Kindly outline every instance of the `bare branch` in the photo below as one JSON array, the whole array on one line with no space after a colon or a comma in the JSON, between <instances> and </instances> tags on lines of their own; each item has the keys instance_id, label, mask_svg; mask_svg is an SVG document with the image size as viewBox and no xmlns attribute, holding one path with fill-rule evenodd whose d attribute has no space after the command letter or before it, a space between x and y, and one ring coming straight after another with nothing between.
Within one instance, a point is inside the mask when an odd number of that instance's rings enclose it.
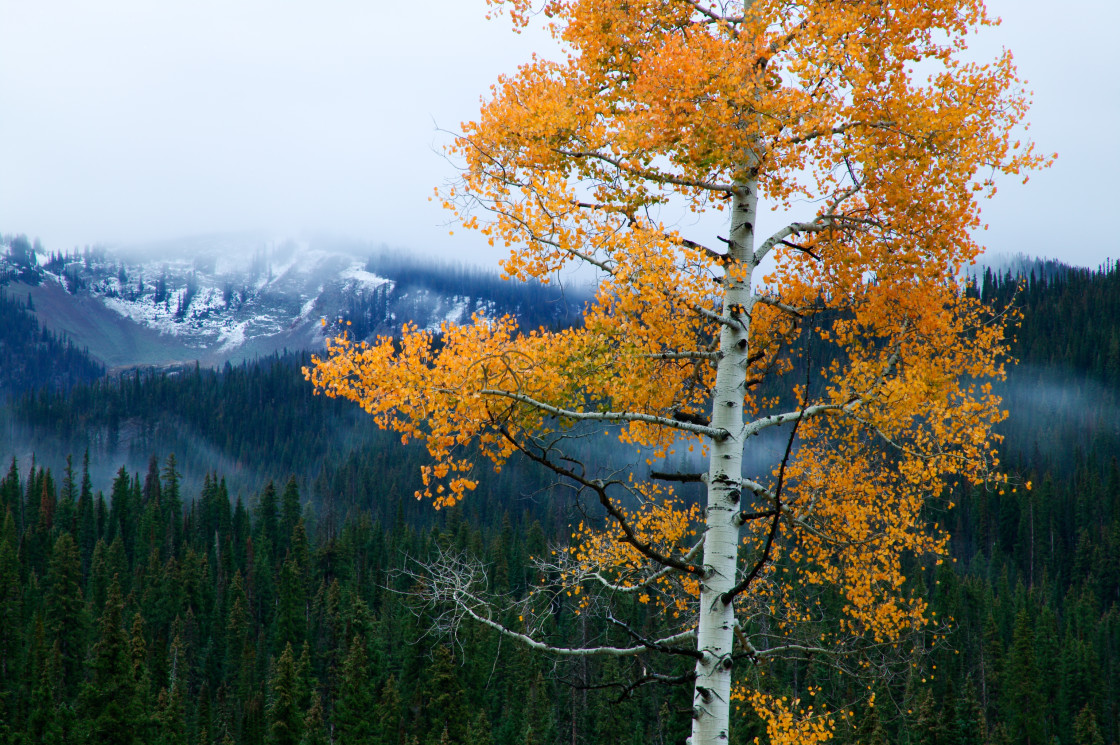
<instances>
[{"instance_id":1,"label":"bare branch","mask_svg":"<svg viewBox=\"0 0 1120 745\"><path fill-rule=\"evenodd\" d=\"M603 655L620 657L637 655L652 649L666 652L690 654L695 650L679 650L671 645L693 638L696 632L688 630L633 646L602 645L590 647L565 647L548 644L528 634L517 631L494 619L492 605L481 594L486 582L486 574L480 563L440 549L435 560L421 565L423 572L406 572L423 585L422 595L430 606L444 609L436 617L437 626L442 626L443 630L454 632L465 618L469 618L533 649L564 657L585 657Z\"/></svg>"},{"instance_id":2,"label":"bare branch","mask_svg":"<svg viewBox=\"0 0 1120 745\"><path fill-rule=\"evenodd\" d=\"M794 222L776 232L763 242L755 252L755 262L760 262L776 245L788 243L786 239L804 233L816 233L842 226L868 226L869 222L837 214L837 210L844 201L858 193L862 187L861 182L857 181L850 187L839 191L828 201L824 212L809 222Z\"/></svg>"},{"instance_id":3,"label":"bare branch","mask_svg":"<svg viewBox=\"0 0 1120 745\"><path fill-rule=\"evenodd\" d=\"M618 680L595 684L575 683L568 680L562 681L580 690L600 690L610 688L621 688L622 690L613 703L618 703L629 698L636 689L645 685L658 683L670 685L675 685L695 682L696 674L693 670L678 676L670 676L654 672L647 672L634 680Z\"/></svg>"},{"instance_id":4,"label":"bare branch","mask_svg":"<svg viewBox=\"0 0 1120 745\"><path fill-rule=\"evenodd\" d=\"M701 415L693 413L678 411L672 411L672 418L676 421L691 423L703 426L710 426L710 421L705 417Z\"/></svg>"},{"instance_id":5,"label":"bare branch","mask_svg":"<svg viewBox=\"0 0 1120 745\"><path fill-rule=\"evenodd\" d=\"M819 262L821 257L806 247L798 244L793 243L787 240L781 240L778 244L792 248L806 254Z\"/></svg>"},{"instance_id":6,"label":"bare branch","mask_svg":"<svg viewBox=\"0 0 1120 745\"><path fill-rule=\"evenodd\" d=\"M786 644L779 646L760 650L752 646L745 652L732 658L771 659L804 659L804 657L816 655L837 656L839 652L835 649L797 644Z\"/></svg>"}]
</instances>

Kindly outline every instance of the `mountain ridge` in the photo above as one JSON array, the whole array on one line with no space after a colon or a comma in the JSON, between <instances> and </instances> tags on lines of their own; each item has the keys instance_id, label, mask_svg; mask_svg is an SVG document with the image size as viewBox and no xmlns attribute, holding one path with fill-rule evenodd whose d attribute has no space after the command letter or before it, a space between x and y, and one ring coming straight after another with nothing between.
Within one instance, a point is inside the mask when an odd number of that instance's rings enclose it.
<instances>
[{"instance_id":1,"label":"mountain ridge","mask_svg":"<svg viewBox=\"0 0 1120 745\"><path fill-rule=\"evenodd\" d=\"M20 235L0 238L0 285L29 298L40 325L67 337L114 373L137 367L163 367L193 363L212 368L288 351L320 351L339 323L358 340L393 334L406 322L438 333L443 323L470 324L475 313L490 315L512 313L532 325L571 324L578 318L586 292L577 289L570 304L561 290L543 285L500 281L495 273L427 262L359 244L285 241L261 244L244 237L206 237L173 244L178 255L146 256L141 252L93 247L71 252L47 252Z\"/></svg>"}]
</instances>

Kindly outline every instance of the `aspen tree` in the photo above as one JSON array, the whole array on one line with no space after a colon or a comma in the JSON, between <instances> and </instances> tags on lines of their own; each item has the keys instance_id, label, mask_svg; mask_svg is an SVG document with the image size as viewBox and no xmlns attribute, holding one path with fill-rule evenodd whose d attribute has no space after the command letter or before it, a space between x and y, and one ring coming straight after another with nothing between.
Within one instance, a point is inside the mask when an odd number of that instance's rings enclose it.
<instances>
[{"instance_id":1,"label":"aspen tree","mask_svg":"<svg viewBox=\"0 0 1120 745\"><path fill-rule=\"evenodd\" d=\"M322 393L356 401L383 426L425 444L431 457L419 495L452 506L476 485L473 452L501 465L516 452L558 473L602 506L608 526L580 525L548 567L563 591L613 624L617 641L572 649L545 644L528 600L517 629L500 623L488 600L484 568L449 553L429 568L429 596L452 607L444 621L474 620L551 654L687 657L695 670L676 679L694 686L691 745L726 743L737 706L762 716L771 742L823 742L840 712L789 700L763 674L769 661L814 658L855 669L927 621L924 600L909 590L899 562L905 553L940 554L947 539L938 527L928 531L920 508L950 480L982 481L998 463L991 427L1005 416L987 382L1004 374L1004 322L964 292L958 279L979 255L980 199L995 194L995 178L1045 165L1030 143L1014 139L1029 104L1008 51L983 64L964 57L970 35L995 23L980 0L489 0L518 27L543 21L564 51L557 62L535 57L493 86L476 121L465 123L449 151L464 164L461 179L439 194L463 225L511 248L502 268L513 279L546 281L572 266L590 267L598 276L597 293L579 328L521 330L514 319L477 316L473 325L443 327L440 345L431 332L406 325L397 338L367 343L341 336L305 373ZM610 477L572 458L565 436L578 426L603 428L645 452L656 468ZM661 608L663 634L644 637L610 612L610 601L621 594ZM681 448L697 448L708 461L703 474L658 474L656 463ZM768 451L759 445L767 431L780 431L787 447L768 464L744 473ZM671 487L689 479L705 483L706 499L688 508ZM692 213L723 214L727 230L706 234ZM652 671L634 684L672 678Z\"/></svg>"}]
</instances>

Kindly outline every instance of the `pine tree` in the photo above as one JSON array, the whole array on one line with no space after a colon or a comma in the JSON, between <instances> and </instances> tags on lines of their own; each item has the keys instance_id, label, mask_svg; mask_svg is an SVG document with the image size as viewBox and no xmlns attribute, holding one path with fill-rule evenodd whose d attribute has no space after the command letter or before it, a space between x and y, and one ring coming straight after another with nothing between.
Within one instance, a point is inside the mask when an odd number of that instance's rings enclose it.
<instances>
[{"instance_id":1,"label":"pine tree","mask_svg":"<svg viewBox=\"0 0 1120 745\"><path fill-rule=\"evenodd\" d=\"M129 643L130 666L133 685L134 709L134 725L136 738L143 744L150 742L154 729L154 723L151 693L151 681L147 657L147 644L145 638L143 617L138 613L134 616Z\"/></svg>"},{"instance_id":2,"label":"pine tree","mask_svg":"<svg viewBox=\"0 0 1120 745\"><path fill-rule=\"evenodd\" d=\"M374 703L370 671L365 644L360 637L355 636L350 645L350 650L344 662L337 697L333 706L332 719L339 741L358 745L371 745L376 741L374 727L370 719Z\"/></svg>"},{"instance_id":3,"label":"pine tree","mask_svg":"<svg viewBox=\"0 0 1120 745\"><path fill-rule=\"evenodd\" d=\"M151 502L158 502L160 498L161 487L160 482L160 471L157 457L153 453L150 457L148 465L148 470L143 484L142 493L142 501L145 505Z\"/></svg>"},{"instance_id":4,"label":"pine tree","mask_svg":"<svg viewBox=\"0 0 1120 745\"><path fill-rule=\"evenodd\" d=\"M182 501L180 493L180 475L177 470L177 462L173 453L166 458L163 474L163 486L161 492L161 501L168 526L167 536L171 551L176 547L181 536L182 507Z\"/></svg>"},{"instance_id":5,"label":"pine tree","mask_svg":"<svg viewBox=\"0 0 1120 745\"><path fill-rule=\"evenodd\" d=\"M310 709L317 685L312 667L310 645L305 641L302 645L300 656L296 664L297 698L297 706L300 711L306 712Z\"/></svg>"},{"instance_id":6,"label":"pine tree","mask_svg":"<svg viewBox=\"0 0 1120 745\"><path fill-rule=\"evenodd\" d=\"M493 745L493 739L492 726L484 710L480 710L468 729L467 735L464 745ZM397 740L384 742L396 744Z\"/></svg>"},{"instance_id":7,"label":"pine tree","mask_svg":"<svg viewBox=\"0 0 1120 745\"><path fill-rule=\"evenodd\" d=\"M547 685L542 674L538 672L533 682L528 688L525 706L525 723L523 731L523 738L526 745L548 745L556 740L556 732L550 699L547 689Z\"/></svg>"},{"instance_id":8,"label":"pine tree","mask_svg":"<svg viewBox=\"0 0 1120 745\"><path fill-rule=\"evenodd\" d=\"M183 698L181 690L173 690L162 689L158 696L156 712L154 716L155 745L187 745L185 710Z\"/></svg>"},{"instance_id":9,"label":"pine tree","mask_svg":"<svg viewBox=\"0 0 1120 745\"><path fill-rule=\"evenodd\" d=\"M956 720L955 724L957 745L984 745L987 741L987 727L982 705L977 695L976 687L970 676L956 706Z\"/></svg>"},{"instance_id":10,"label":"pine tree","mask_svg":"<svg viewBox=\"0 0 1120 745\"><path fill-rule=\"evenodd\" d=\"M95 545L91 558L88 582L88 595L92 604L92 611L100 613L106 601L108 589L111 581L111 575L108 564L108 547L104 539L99 539Z\"/></svg>"},{"instance_id":11,"label":"pine tree","mask_svg":"<svg viewBox=\"0 0 1120 745\"><path fill-rule=\"evenodd\" d=\"M137 520L138 505L132 504L132 479L123 465L118 471L112 485L109 508L109 524L106 534L111 543L118 539L122 541L126 556L131 557L133 530Z\"/></svg>"},{"instance_id":12,"label":"pine tree","mask_svg":"<svg viewBox=\"0 0 1120 745\"><path fill-rule=\"evenodd\" d=\"M256 512L256 523L259 533L267 543L262 542L262 547L269 546L269 552L261 557L271 564L274 558L274 552L278 551L279 543L279 518L277 494L273 482L269 481L261 493Z\"/></svg>"},{"instance_id":13,"label":"pine tree","mask_svg":"<svg viewBox=\"0 0 1120 745\"><path fill-rule=\"evenodd\" d=\"M77 539L82 564L83 576L88 576L94 548L98 539L98 534L92 490L92 484L89 473L89 454L87 448L83 461L83 472L77 507Z\"/></svg>"},{"instance_id":14,"label":"pine tree","mask_svg":"<svg viewBox=\"0 0 1120 745\"><path fill-rule=\"evenodd\" d=\"M981 699L988 715L993 712L999 699L1002 682L1003 662L1004 653L1002 640L997 623L993 614L989 613L984 624L981 642Z\"/></svg>"},{"instance_id":15,"label":"pine tree","mask_svg":"<svg viewBox=\"0 0 1120 745\"><path fill-rule=\"evenodd\" d=\"M246 593L240 570L233 577L230 592L231 598L229 614L226 624L227 638L225 668L227 672L227 679L234 686L238 696L244 701L248 696L255 665L255 649L251 641L250 631L251 621Z\"/></svg>"},{"instance_id":16,"label":"pine tree","mask_svg":"<svg viewBox=\"0 0 1120 745\"><path fill-rule=\"evenodd\" d=\"M1011 647L1007 656L1002 689L1004 718L1010 735L1017 741L1030 745L1042 745L1042 699L1039 689L1039 675L1034 646L1034 632L1031 618L1026 609L1022 607L1016 617Z\"/></svg>"},{"instance_id":17,"label":"pine tree","mask_svg":"<svg viewBox=\"0 0 1120 745\"><path fill-rule=\"evenodd\" d=\"M123 601L118 577L114 576L108 588L106 601L98 624L99 636L92 650L89 666L90 679L83 685L80 700L80 713L87 743L94 745L131 745L136 742L135 684L130 656L130 643L123 626Z\"/></svg>"},{"instance_id":18,"label":"pine tree","mask_svg":"<svg viewBox=\"0 0 1120 745\"><path fill-rule=\"evenodd\" d=\"M307 636L307 625L306 621L307 603L304 577L299 567L294 560L288 559L282 564L279 580L279 594L276 624L277 641L276 648L281 648L286 645L299 646L306 642Z\"/></svg>"},{"instance_id":19,"label":"pine tree","mask_svg":"<svg viewBox=\"0 0 1120 745\"><path fill-rule=\"evenodd\" d=\"M458 676L452 651L447 645L439 645L433 651L433 662L425 672L427 679L422 691L421 730L425 742L432 743L437 742L445 730L453 741L461 742L465 736L469 721L464 691Z\"/></svg>"},{"instance_id":20,"label":"pine tree","mask_svg":"<svg viewBox=\"0 0 1120 745\"><path fill-rule=\"evenodd\" d=\"M402 703L395 676L391 675L386 681L381 691L373 717L376 742L380 745L400 745L402 740L401 719ZM481 742L476 745L485 745Z\"/></svg>"},{"instance_id":21,"label":"pine tree","mask_svg":"<svg viewBox=\"0 0 1120 745\"><path fill-rule=\"evenodd\" d=\"M75 534L77 526L77 502L79 494L74 472L72 455L67 454L63 483L57 508L56 523L60 529Z\"/></svg>"},{"instance_id":22,"label":"pine tree","mask_svg":"<svg viewBox=\"0 0 1120 745\"><path fill-rule=\"evenodd\" d=\"M85 635L86 623L85 604L81 591L81 573L80 558L77 546L70 533L63 533L56 540L52 551L47 576L46 609L46 626L52 640L58 644L61 656L62 678L66 688L64 692L67 698L77 693L77 685L81 678L82 667L85 656Z\"/></svg>"},{"instance_id":23,"label":"pine tree","mask_svg":"<svg viewBox=\"0 0 1120 745\"><path fill-rule=\"evenodd\" d=\"M39 519L38 512L41 495L41 483L40 478L41 472L37 473L35 458L33 454L30 469L25 486L25 491L21 509L16 513L19 518L18 528L21 534L34 529L38 525Z\"/></svg>"},{"instance_id":24,"label":"pine tree","mask_svg":"<svg viewBox=\"0 0 1120 745\"><path fill-rule=\"evenodd\" d=\"M293 530L300 519L301 514L300 495L295 477L291 476L285 486L281 498L278 534L283 542L280 548L282 553L288 551L289 543Z\"/></svg>"},{"instance_id":25,"label":"pine tree","mask_svg":"<svg viewBox=\"0 0 1120 745\"><path fill-rule=\"evenodd\" d=\"M302 735L302 725L305 714L299 710L297 701L299 695L296 665L291 645L287 645L276 664L273 676L269 686L270 700L268 712L268 745L298 745Z\"/></svg>"},{"instance_id":26,"label":"pine tree","mask_svg":"<svg viewBox=\"0 0 1120 745\"><path fill-rule=\"evenodd\" d=\"M156 712L153 717L153 722L157 745L187 745L187 731L185 689L186 685L184 645L180 636L176 633L170 645L167 687L161 689L157 699Z\"/></svg>"},{"instance_id":27,"label":"pine tree","mask_svg":"<svg viewBox=\"0 0 1120 745\"><path fill-rule=\"evenodd\" d=\"M38 745L62 745L65 741L59 709L59 699L53 681L55 676L51 668L52 654L40 655L38 680L33 690L28 717L27 734L29 741Z\"/></svg>"},{"instance_id":28,"label":"pine tree","mask_svg":"<svg viewBox=\"0 0 1120 745\"><path fill-rule=\"evenodd\" d=\"M0 713L4 721L11 721L14 713L8 708L13 705L11 692L16 688L16 681L20 680L20 650L22 638L22 591L20 579L20 567L17 552L17 542L15 520L9 508L0 522Z\"/></svg>"},{"instance_id":29,"label":"pine tree","mask_svg":"<svg viewBox=\"0 0 1120 745\"><path fill-rule=\"evenodd\" d=\"M316 691L313 695L311 705L304 719L303 728L303 735L299 745L329 745L330 741L327 735L324 719L321 697Z\"/></svg>"},{"instance_id":30,"label":"pine tree","mask_svg":"<svg viewBox=\"0 0 1120 745\"><path fill-rule=\"evenodd\" d=\"M21 513L21 487L17 461L13 455L6 477L0 480L0 511L11 514L17 521Z\"/></svg>"},{"instance_id":31,"label":"pine tree","mask_svg":"<svg viewBox=\"0 0 1120 745\"><path fill-rule=\"evenodd\" d=\"M1087 704L1077 716L1074 722L1074 745L1104 745L1104 739L1100 732L1095 715Z\"/></svg>"},{"instance_id":32,"label":"pine tree","mask_svg":"<svg viewBox=\"0 0 1120 745\"><path fill-rule=\"evenodd\" d=\"M889 745L879 713L879 707L874 705L874 700L872 698L855 731L855 742L859 745Z\"/></svg>"},{"instance_id":33,"label":"pine tree","mask_svg":"<svg viewBox=\"0 0 1120 745\"><path fill-rule=\"evenodd\" d=\"M943 719L941 713L937 711L931 690L927 687L919 696L915 714L915 718L911 730L913 736L912 740L915 745L946 745L946 733Z\"/></svg>"}]
</instances>

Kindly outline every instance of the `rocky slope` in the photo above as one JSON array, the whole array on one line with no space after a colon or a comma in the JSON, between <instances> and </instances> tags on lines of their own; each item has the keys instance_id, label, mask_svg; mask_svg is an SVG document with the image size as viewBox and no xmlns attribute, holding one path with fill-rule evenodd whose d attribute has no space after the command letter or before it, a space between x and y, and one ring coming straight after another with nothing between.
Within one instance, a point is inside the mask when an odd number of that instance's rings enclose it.
<instances>
[{"instance_id":1,"label":"rocky slope","mask_svg":"<svg viewBox=\"0 0 1120 745\"><path fill-rule=\"evenodd\" d=\"M561 322L578 312L578 307L559 302L544 288L528 288L535 296L495 290L497 277L414 262L359 246L219 236L193 239L128 250L93 248L64 253L46 251L21 236L0 237L0 281L13 296L28 297L41 326L68 337L111 369L182 364L196 361L208 367L287 350L322 349L326 334L347 321L351 333L360 338L391 332L405 322L437 331L442 323L470 323L473 313L518 312L517 303L538 309L536 321Z\"/></svg>"}]
</instances>

